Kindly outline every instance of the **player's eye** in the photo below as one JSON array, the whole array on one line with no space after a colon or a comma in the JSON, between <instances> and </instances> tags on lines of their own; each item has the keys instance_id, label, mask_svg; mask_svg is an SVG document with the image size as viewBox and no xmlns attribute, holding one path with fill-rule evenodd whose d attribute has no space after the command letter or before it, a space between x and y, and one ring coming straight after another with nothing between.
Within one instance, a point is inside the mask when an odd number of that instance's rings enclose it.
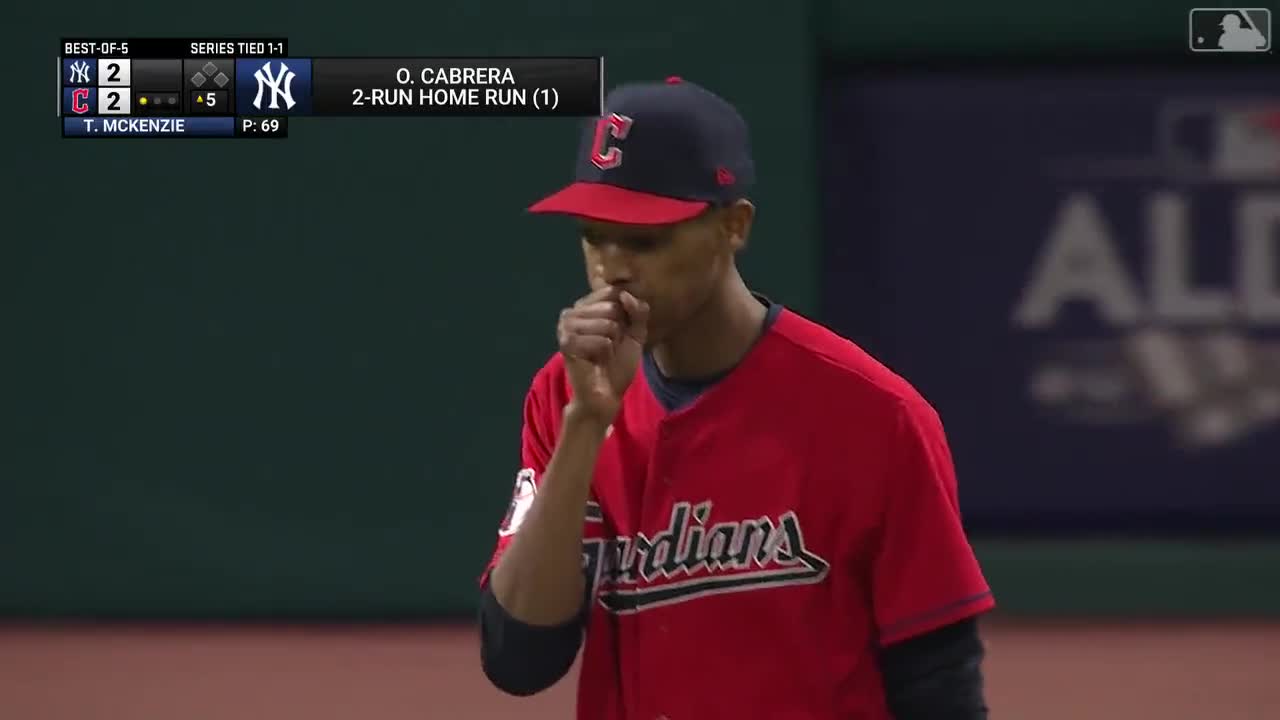
<instances>
[{"instance_id":1,"label":"player's eye","mask_svg":"<svg viewBox=\"0 0 1280 720\"><path fill-rule=\"evenodd\" d=\"M623 251L634 253L646 253L656 251L666 244L669 238L664 235L649 233L616 237L608 237L584 231L581 235L583 241L593 248L600 248L611 243Z\"/></svg>"},{"instance_id":2,"label":"player's eye","mask_svg":"<svg viewBox=\"0 0 1280 720\"><path fill-rule=\"evenodd\" d=\"M668 238L658 235L646 234L644 235L628 236L621 243L625 248L633 252L640 253L646 253L656 251L666 244Z\"/></svg>"}]
</instances>

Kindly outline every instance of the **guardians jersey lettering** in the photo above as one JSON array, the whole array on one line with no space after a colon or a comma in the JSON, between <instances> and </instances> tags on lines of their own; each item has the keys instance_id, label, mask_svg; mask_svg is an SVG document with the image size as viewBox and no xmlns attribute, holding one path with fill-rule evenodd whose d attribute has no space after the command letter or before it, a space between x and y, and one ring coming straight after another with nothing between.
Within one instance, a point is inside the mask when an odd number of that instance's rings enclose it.
<instances>
[{"instance_id":1,"label":"guardians jersey lettering","mask_svg":"<svg viewBox=\"0 0 1280 720\"><path fill-rule=\"evenodd\" d=\"M806 548L800 521L795 512L784 513L776 520L767 517L738 521L721 522L705 527L714 505L708 501L696 505L686 502L674 503L668 527L648 538L643 532L632 536L584 541L584 565L596 599L602 607L616 614L630 613L716 594L748 591L783 585L821 582L826 576L831 564Z\"/></svg>"}]
</instances>

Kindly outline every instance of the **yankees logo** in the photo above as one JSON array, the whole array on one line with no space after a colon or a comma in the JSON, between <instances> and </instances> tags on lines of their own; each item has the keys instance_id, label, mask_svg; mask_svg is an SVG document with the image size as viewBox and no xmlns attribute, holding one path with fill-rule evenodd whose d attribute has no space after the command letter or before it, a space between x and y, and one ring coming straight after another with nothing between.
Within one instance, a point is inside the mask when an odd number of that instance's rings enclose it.
<instances>
[{"instance_id":1,"label":"yankees logo","mask_svg":"<svg viewBox=\"0 0 1280 720\"><path fill-rule=\"evenodd\" d=\"M293 82L297 74L281 61L279 69L273 76L271 69L271 64L268 60L252 75L257 82L257 91L252 104L254 108L261 110L264 92L270 91L270 101L268 108L274 110L279 109L279 101L283 101L286 109L292 109L296 103L292 94Z\"/></svg>"},{"instance_id":2,"label":"yankees logo","mask_svg":"<svg viewBox=\"0 0 1280 720\"><path fill-rule=\"evenodd\" d=\"M70 70L71 76L69 80L70 84L87 84L91 83L90 70L90 66L85 61L77 61L71 65Z\"/></svg>"}]
</instances>

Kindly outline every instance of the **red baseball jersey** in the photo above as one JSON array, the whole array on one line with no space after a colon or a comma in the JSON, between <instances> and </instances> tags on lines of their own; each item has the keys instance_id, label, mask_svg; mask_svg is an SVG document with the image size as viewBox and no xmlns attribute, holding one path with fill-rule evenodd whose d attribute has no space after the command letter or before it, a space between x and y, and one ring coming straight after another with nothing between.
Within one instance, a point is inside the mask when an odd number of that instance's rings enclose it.
<instances>
[{"instance_id":1,"label":"red baseball jersey","mask_svg":"<svg viewBox=\"0 0 1280 720\"><path fill-rule=\"evenodd\" d=\"M700 720L719 717L750 717L774 720L889 719L876 659L878 648L991 609L995 602L961 526L952 458L937 413L910 385L847 340L789 310L783 310L738 366L685 407L668 412L640 372L600 450L584 532L584 566L593 589L578 688L578 718L593 720ZM570 389L559 354L538 372L526 397L517 493L500 531L491 569L519 527L553 451Z\"/></svg>"}]
</instances>

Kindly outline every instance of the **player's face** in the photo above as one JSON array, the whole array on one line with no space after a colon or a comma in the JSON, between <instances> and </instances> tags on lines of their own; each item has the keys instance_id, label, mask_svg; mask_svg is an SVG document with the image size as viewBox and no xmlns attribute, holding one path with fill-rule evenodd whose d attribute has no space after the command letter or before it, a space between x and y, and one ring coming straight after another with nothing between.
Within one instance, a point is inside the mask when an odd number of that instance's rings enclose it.
<instances>
[{"instance_id":1,"label":"player's face","mask_svg":"<svg viewBox=\"0 0 1280 720\"><path fill-rule=\"evenodd\" d=\"M751 219L752 207L745 204L709 211L686 222L663 226L639 226L584 220L581 227L582 243L588 278L593 291L610 284L627 290L650 305L649 345L660 342L706 303L732 268L734 254L744 245Z\"/></svg>"}]
</instances>

